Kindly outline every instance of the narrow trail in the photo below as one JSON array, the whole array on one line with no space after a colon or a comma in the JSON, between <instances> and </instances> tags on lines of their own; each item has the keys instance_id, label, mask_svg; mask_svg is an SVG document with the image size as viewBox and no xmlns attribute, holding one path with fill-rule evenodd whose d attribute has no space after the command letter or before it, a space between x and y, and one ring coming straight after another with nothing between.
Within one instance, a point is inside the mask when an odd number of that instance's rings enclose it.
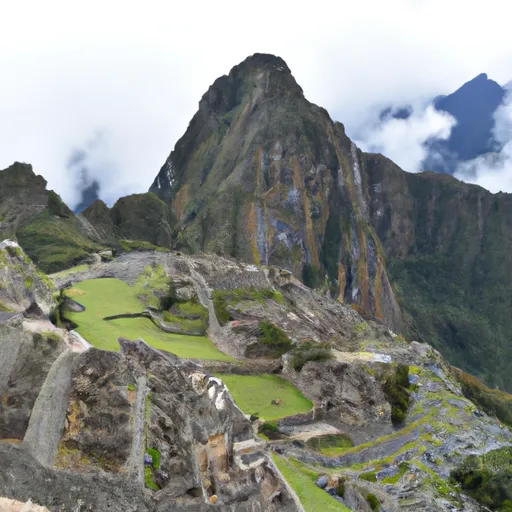
<instances>
[{"instance_id":1,"label":"narrow trail","mask_svg":"<svg viewBox=\"0 0 512 512\"><path fill-rule=\"evenodd\" d=\"M196 271L193 267L193 262L187 261L192 279L201 304L208 309L209 317L208 335L218 349L227 354L233 356L233 350L229 343L227 343L227 337L224 335L223 330L218 321L211 295L211 291L203 276Z\"/></svg>"},{"instance_id":2,"label":"narrow trail","mask_svg":"<svg viewBox=\"0 0 512 512\"><path fill-rule=\"evenodd\" d=\"M52 465L56 457L65 419L72 378L72 372L73 364L78 354L68 347L55 361L48 374L34 405L23 443L40 463L47 466Z\"/></svg>"},{"instance_id":3,"label":"narrow trail","mask_svg":"<svg viewBox=\"0 0 512 512\"><path fill-rule=\"evenodd\" d=\"M139 483L142 487L144 484L144 465L146 414L146 406L148 398L149 389L147 385L146 375L143 375L137 378L137 392L136 401L134 409L133 432L131 451L128 463L128 471L133 481Z\"/></svg>"}]
</instances>

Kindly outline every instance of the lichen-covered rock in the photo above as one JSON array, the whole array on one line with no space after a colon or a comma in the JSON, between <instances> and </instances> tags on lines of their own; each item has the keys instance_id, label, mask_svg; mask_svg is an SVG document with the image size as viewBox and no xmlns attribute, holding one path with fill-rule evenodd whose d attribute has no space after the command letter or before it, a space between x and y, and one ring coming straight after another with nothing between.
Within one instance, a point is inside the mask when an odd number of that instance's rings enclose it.
<instances>
[{"instance_id":1,"label":"lichen-covered rock","mask_svg":"<svg viewBox=\"0 0 512 512\"><path fill-rule=\"evenodd\" d=\"M4 498L0 498L0 510L3 512L49 512L47 508L35 504L30 500L24 503L14 500Z\"/></svg>"},{"instance_id":2,"label":"lichen-covered rock","mask_svg":"<svg viewBox=\"0 0 512 512\"><path fill-rule=\"evenodd\" d=\"M318 409L317 416L331 419L351 426L366 425L373 423L388 423L390 418L390 407L380 385L371 374L360 365L334 361L325 362L308 362L296 376L292 376L293 382L307 397L313 401Z\"/></svg>"},{"instance_id":3,"label":"lichen-covered rock","mask_svg":"<svg viewBox=\"0 0 512 512\"><path fill-rule=\"evenodd\" d=\"M0 311L16 313L22 313L28 310L33 314L48 315L55 306L56 302L53 296L55 289L53 284L43 273L39 271L17 243L6 240L0 244Z\"/></svg>"},{"instance_id":4,"label":"lichen-covered rock","mask_svg":"<svg viewBox=\"0 0 512 512\"><path fill-rule=\"evenodd\" d=\"M49 371L54 362L63 351L66 346L62 338L56 333L25 333L19 329L0 326L0 439L12 439L23 440L26 432L33 407Z\"/></svg>"}]
</instances>

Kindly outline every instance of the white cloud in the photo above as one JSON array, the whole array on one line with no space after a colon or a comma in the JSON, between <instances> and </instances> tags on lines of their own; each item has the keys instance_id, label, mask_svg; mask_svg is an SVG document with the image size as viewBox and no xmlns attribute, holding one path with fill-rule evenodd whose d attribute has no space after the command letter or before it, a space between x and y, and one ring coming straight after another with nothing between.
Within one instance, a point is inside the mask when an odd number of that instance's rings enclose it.
<instances>
[{"instance_id":1,"label":"white cloud","mask_svg":"<svg viewBox=\"0 0 512 512\"><path fill-rule=\"evenodd\" d=\"M477 184L493 192L512 192L512 90L507 95L504 105L498 108L495 114L494 138L501 144L501 149L497 152L482 156L468 162L461 163L458 167L455 176L463 181Z\"/></svg>"},{"instance_id":2,"label":"white cloud","mask_svg":"<svg viewBox=\"0 0 512 512\"><path fill-rule=\"evenodd\" d=\"M381 153L388 157L408 172L419 172L423 170L421 165L427 154L425 143L432 138L443 140L449 138L452 129L456 123L455 119L446 113L436 111L431 105L425 106L418 105L413 108L411 115L406 119L390 119L370 125L358 135L362 139L356 143L365 151Z\"/></svg>"},{"instance_id":3,"label":"white cloud","mask_svg":"<svg viewBox=\"0 0 512 512\"><path fill-rule=\"evenodd\" d=\"M0 34L0 69L3 73L0 100L0 170L16 160L29 161L70 204L78 201L66 165L72 151L83 146L100 129L106 136L97 170L106 199L113 200L119 195L146 190L195 112L201 96L218 76L228 73L232 66L254 52L271 52L284 57L309 100L326 107L334 118L345 123L349 134L355 132L376 104L407 102L451 91L483 71L499 82L509 81L512 57L507 16L496 16L502 9L502 0L487 0L485 10L477 0L402 0L346 2L319 0L313 3L266 0L251 5L233 0L174 2L151 0L143 3L127 0L91 1L81 4L60 0L13 2L1 0L2 23Z\"/></svg>"}]
</instances>

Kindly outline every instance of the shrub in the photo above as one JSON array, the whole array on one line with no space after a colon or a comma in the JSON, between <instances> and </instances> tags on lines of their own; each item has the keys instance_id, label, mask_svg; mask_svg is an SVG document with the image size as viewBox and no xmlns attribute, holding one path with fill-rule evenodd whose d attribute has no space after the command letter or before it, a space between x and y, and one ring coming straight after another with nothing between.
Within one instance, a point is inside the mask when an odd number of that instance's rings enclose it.
<instances>
[{"instance_id":1,"label":"shrub","mask_svg":"<svg viewBox=\"0 0 512 512\"><path fill-rule=\"evenodd\" d=\"M148 451L147 449L148 453L152 458L152 464L155 469L159 469L160 467L160 459L161 455L159 451L157 449L153 448L149 448Z\"/></svg>"},{"instance_id":2,"label":"shrub","mask_svg":"<svg viewBox=\"0 0 512 512\"><path fill-rule=\"evenodd\" d=\"M375 482L377 481L376 474L375 472L365 472L359 476L359 478L370 482Z\"/></svg>"},{"instance_id":3,"label":"shrub","mask_svg":"<svg viewBox=\"0 0 512 512\"><path fill-rule=\"evenodd\" d=\"M147 487L153 490L159 490L160 488L157 483L153 480L153 475L152 470L149 466L145 466L145 483Z\"/></svg>"},{"instance_id":4,"label":"shrub","mask_svg":"<svg viewBox=\"0 0 512 512\"><path fill-rule=\"evenodd\" d=\"M469 455L456 469L451 472L451 479L459 483L465 492L486 507L503 512L512 511L512 447L508 447L491 451L481 456Z\"/></svg>"},{"instance_id":5,"label":"shrub","mask_svg":"<svg viewBox=\"0 0 512 512\"><path fill-rule=\"evenodd\" d=\"M283 330L279 328L270 322L266 321L261 321L259 324L260 335L259 333L259 343L270 346L270 354L278 357L290 350L292 343L290 339Z\"/></svg>"},{"instance_id":6,"label":"shrub","mask_svg":"<svg viewBox=\"0 0 512 512\"><path fill-rule=\"evenodd\" d=\"M405 419L409 405L410 400L409 389L409 367L403 364L399 364L395 367L391 367L389 371L384 375L383 390L387 400L391 406L391 419L394 425L401 425Z\"/></svg>"},{"instance_id":7,"label":"shrub","mask_svg":"<svg viewBox=\"0 0 512 512\"><path fill-rule=\"evenodd\" d=\"M380 506L380 502L377 497L373 494L369 493L366 498L368 503L373 511L379 512L381 508Z\"/></svg>"},{"instance_id":8,"label":"shrub","mask_svg":"<svg viewBox=\"0 0 512 512\"><path fill-rule=\"evenodd\" d=\"M291 365L295 371L301 371L305 364L310 361L316 361L318 362L330 360L332 356L331 346L327 343L319 343L306 341L302 343L291 352L292 356L290 362Z\"/></svg>"},{"instance_id":9,"label":"shrub","mask_svg":"<svg viewBox=\"0 0 512 512\"><path fill-rule=\"evenodd\" d=\"M260 432L277 432L278 430L278 426L277 421L265 421L261 426L260 428Z\"/></svg>"}]
</instances>

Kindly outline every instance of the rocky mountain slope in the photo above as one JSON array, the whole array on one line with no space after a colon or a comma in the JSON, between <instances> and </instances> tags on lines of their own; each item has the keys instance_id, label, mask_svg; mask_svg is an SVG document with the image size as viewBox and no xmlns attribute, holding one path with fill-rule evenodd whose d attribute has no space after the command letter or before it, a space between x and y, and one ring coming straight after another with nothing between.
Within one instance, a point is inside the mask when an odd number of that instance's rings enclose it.
<instances>
[{"instance_id":1,"label":"rocky mountain slope","mask_svg":"<svg viewBox=\"0 0 512 512\"><path fill-rule=\"evenodd\" d=\"M275 267L263 268L214 255L187 256L181 253L133 252L108 261L80 267L38 282L37 293L25 285L24 276L33 274L35 268L19 248L8 245L0 247L0 269L12 276L0 290L0 298L18 296L11 318L0 318L0 429L0 495L7 504L31 502L52 511L76 510L189 511L263 511L369 510L485 511L476 501L490 492L465 494L449 476L453 469L458 479L472 467L464 458L508 448L512 441L510 429L467 398L462 373L454 371L436 351L424 343L407 342L383 326L363 319L354 309L307 288L289 272ZM81 301L80 284L115 278L134 286L151 268L162 278L147 282L141 301L151 293L161 297L160 308L175 310L176 304L196 301L208 310L208 335L221 351L232 356L230 360L204 360L200 350L193 360L182 359L144 343L120 338L117 353L92 347L79 334L52 325L44 311L49 296L61 299L55 319L61 319ZM262 383L270 372L310 400L310 411L297 414L285 413L290 404L277 399L280 386L256 394L244 383L250 378ZM161 295L165 282L171 302ZM98 315L99 326L112 321ZM252 408L257 398L262 415ZM493 394L481 386L480 393Z\"/></svg>"},{"instance_id":2,"label":"rocky mountain slope","mask_svg":"<svg viewBox=\"0 0 512 512\"><path fill-rule=\"evenodd\" d=\"M351 302L399 331L402 326L401 314L389 282L380 243L370 223L362 154L346 135L342 124L333 122L325 110L307 101L285 62L275 56L256 54L232 69L229 75L217 79L200 101L199 110L156 178L150 190L169 203L174 210L179 227L175 246L194 252L201 251L224 254L263 265L274 264L289 269L311 286L326 285L339 302Z\"/></svg>"},{"instance_id":3,"label":"rocky mountain slope","mask_svg":"<svg viewBox=\"0 0 512 512\"><path fill-rule=\"evenodd\" d=\"M309 285L327 291L341 302L354 304L360 311L414 337L432 343L453 362L485 378L490 383L512 390L507 363L512 349L508 335L511 329L509 312L512 282L508 274L511 206L508 194L493 195L484 190L435 173L407 174L382 156L361 153L345 134L343 125L332 121L325 110L308 102L282 58L257 54L234 67L228 75L217 79L200 101L199 109L154 181L151 190L169 204L177 219L174 246L182 250L216 252L259 264L275 264L289 270Z\"/></svg>"},{"instance_id":4,"label":"rocky mountain slope","mask_svg":"<svg viewBox=\"0 0 512 512\"><path fill-rule=\"evenodd\" d=\"M16 163L0 172L0 238L16 237L30 257L44 270L49 272L68 267L87 258L89 254L101 248L100 240L94 235L94 229L75 216L55 192L47 190L44 178L35 174L29 164Z\"/></svg>"},{"instance_id":5,"label":"rocky mountain slope","mask_svg":"<svg viewBox=\"0 0 512 512\"><path fill-rule=\"evenodd\" d=\"M91 255L102 250L134 248L137 244L120 244L124 240L144 241L157 246L169 247L171 243L174 219L167 205L152 193L138 194L122 198L110 209L101 201L96 201L80 215L75 215L54 191L47 190L44 178L35 174L29 164L16 163L0 172L0 238L10 237L17 239L27 253L42 270L52 273L91 260Z\"/></svg>"}]
</instances>

